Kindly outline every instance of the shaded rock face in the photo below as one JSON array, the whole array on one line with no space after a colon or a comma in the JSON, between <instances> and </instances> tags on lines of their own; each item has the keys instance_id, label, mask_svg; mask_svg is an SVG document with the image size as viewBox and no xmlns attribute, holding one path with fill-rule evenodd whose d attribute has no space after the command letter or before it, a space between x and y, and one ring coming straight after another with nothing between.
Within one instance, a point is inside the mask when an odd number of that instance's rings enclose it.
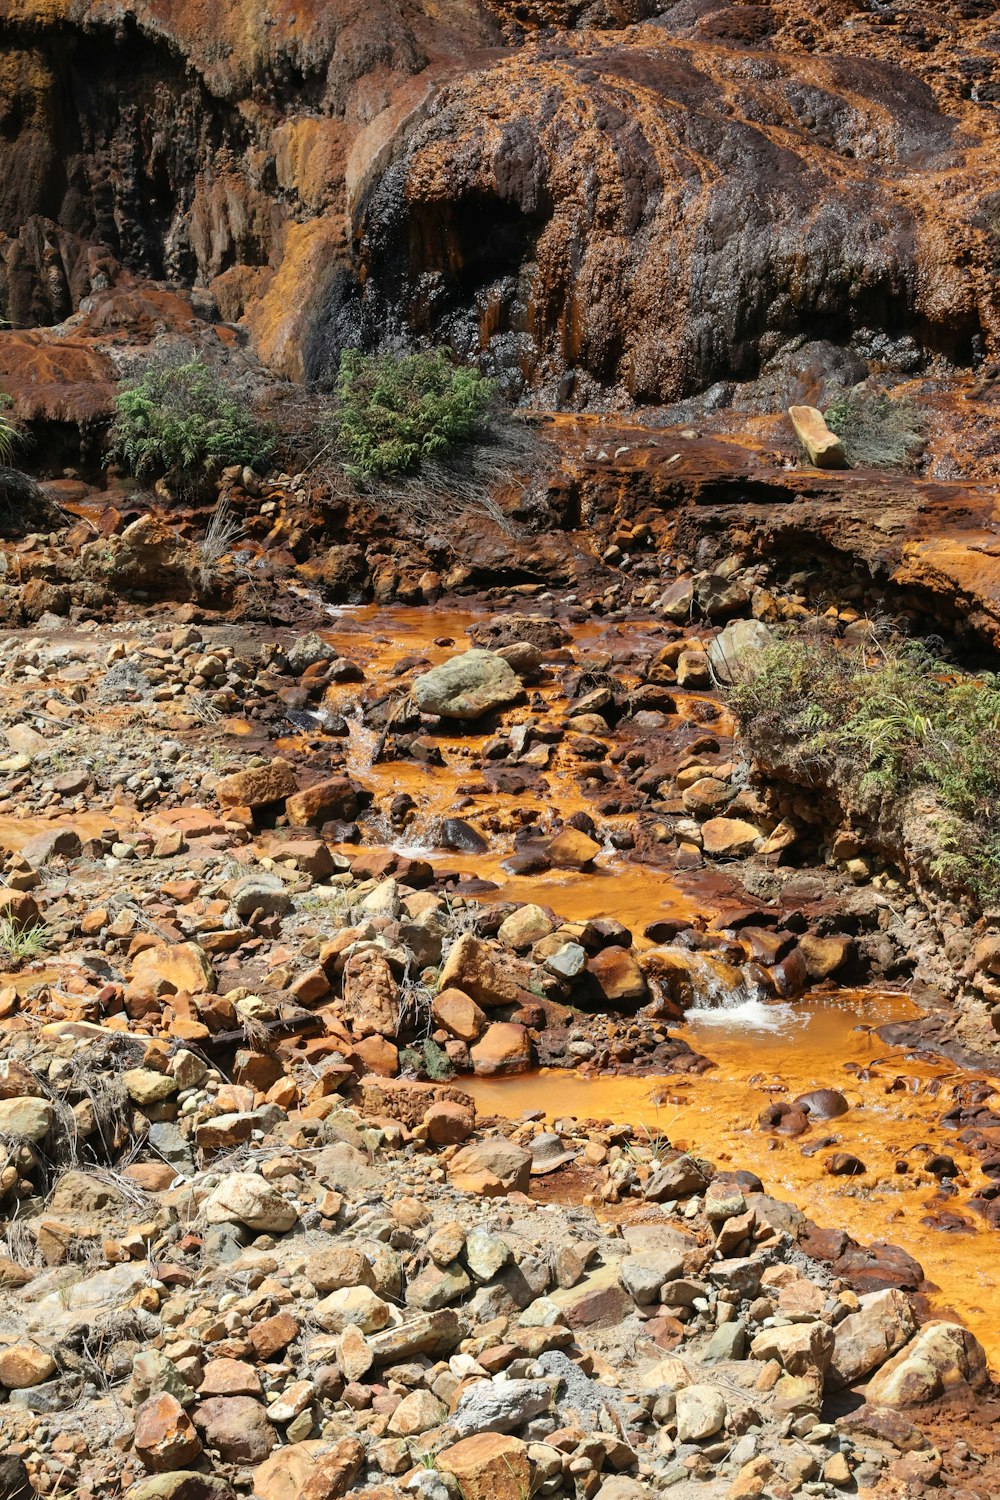
<instances>
[{"instance_id":1,"label":"shaded rock face","mask_svg":"<svg viewBox=\"0 0 1000 1500\"><path fill-rule=\"evenodd\" d=\"M29 18L17 0L2 0L0 10L0 133L5 143L5 168L0 179L0 310L18 328L56 324L77 310L83 299L114 282L123 268L134 276L210 288L222 317L235 322L254 299L256 345L282 374L302 375L299 329L287 326L291 308L309 322L332 280L349 268L345 219L349 153L367 128L429 63L495 37L493 26L475 4L459 3L450 25L388 3L356 9L312 1L265 12L232 0L209 18L196 6L159 7L151 3L87 7L86 18L66 2ZM363 172L369 156L361 146L354 167Z\"/></svg>"},{"instance_id":2,"label":"shaded rock face","mask_svg":"<svg viewBox=\"0 0 1000 1500\"><path fill-rule=\"evenodd\" d=\"M21 329L58 324L127 276L205 288L222 320L243 323L259 355L277 372L298 378L326 373L344 346L431 335L500 376L507 390L569 407L609 398L664 403L728 381L750 380L803 344L844 370L913 370L934 354L968 365L996 333L994 207L982 184L994 176L988 17L964 0L936 5L917 29L879 26L867 4L831 0L808 17L789 3L725 5L708 0L544 0L420 9L385 0L361 10L316 0L264 10L231 0L208 20L198 6L109 1L82 11L61 0L31 19L19 0L0 0L0 125L7 169L0 176L0 312Z\"/></svg>"},{"instance_id":3,"label":"shaded rock face","mask_svg":"<svg viewBox=\"0 0 1000 1500\"><path fill-rule=\"evenodd\" d=\"M617 33L569 35L517 52L445 90L393 170L382 177L360 219L360 249L368 271L364 310L374 329L389 326L397 308L411 327L451 341L504 376L518 360L529 381L555 402L593 401L611 389L645 403L680 399L719 381L752 379L790 342L820 338L880 355L902 369L934 351L966 364L991 315L970 271L957 263L973 232L956 214L950 241L931 233L920 198L925 173L955 160L956 130L921 82L896 68L864 59L733 52L731 46L681 45L657 26Z\"/></svg>"}]
</instances>

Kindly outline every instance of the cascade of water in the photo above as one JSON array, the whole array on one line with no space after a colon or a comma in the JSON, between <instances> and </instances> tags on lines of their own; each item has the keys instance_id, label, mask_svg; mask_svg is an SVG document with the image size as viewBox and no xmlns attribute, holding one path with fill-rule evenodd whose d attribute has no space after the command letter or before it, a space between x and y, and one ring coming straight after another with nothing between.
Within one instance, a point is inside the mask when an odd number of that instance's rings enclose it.
<instances>
[{"instance_id":1,"label":"cascade of water","mask_svg":"<svg viewBox=\"0 0 1000 1500\"><path fill-rule=\"evenodd\" d=\"M378 735L376 731L365 724L360 705L347 720L348 730L348 741L345 753L345 766L351 778L362 777L372 769Z\"/></svg>"},{"instance_id":2,"label":"cascade of water","mask_svg":"<svg viewBox=\"0 0 1000 1500\"><path fill-rule=\"evenodd\" d=\"M794 1007L769 1001L764 990L748 966L736 966L711 953L692 951L682 946L665 945L646 955L647 975L654 988L684 1010L685 1018L690 1025L723 1027L734 1030L780 1031L795 1023Z\"/></svg>"},{"instance_id":3,"label":"cascade of water","mask_svg":"<svg viewBox=\"0 0 1000 1500\"><path fill-rule=\"evenodd\" d=\"M746 966L735 968L705 953L689 954L689 973L693 994L693 1005L684 1013L688 1023L703 1027L724 1027L730 1030L761 1031L773 1032L786 1030L795 1023L795 1010L790 1004L767 1001L765 991Z\"/></svg>"},{"instance_id":4,"label":"cascade of water","mask_svg":"<svg viewBox=\"0 0 1000 1500\"><path fill-rule=\"evenodd\" d=\"M422 857L441 852L440 833L440 820L436 818L425 818L418 814L402 828L393 825L388 816L383 811L373 811L361 818L360 823L367 844L390 849L395 853L409 857Z\"/></svg>"},{"instance_id":5,"label":"cascade of water","mask_svg":"<svg viewBox=\"0 0 1000 1500\"><path fill-rule=\"evenodd\" d=\"M746 967L736 968L702 952L685 952L685 961L694 996L693 1011L734 1011L751 1002L759 1001L764 997L761 987L751 976Z\"/></svg>"}]
</instances>

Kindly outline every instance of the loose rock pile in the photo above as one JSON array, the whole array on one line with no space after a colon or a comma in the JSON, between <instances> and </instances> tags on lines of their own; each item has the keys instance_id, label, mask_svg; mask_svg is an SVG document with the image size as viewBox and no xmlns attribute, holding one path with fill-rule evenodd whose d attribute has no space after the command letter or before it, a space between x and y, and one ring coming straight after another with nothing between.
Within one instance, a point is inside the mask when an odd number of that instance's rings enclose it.
<instances>
[{"instance_id":1,"label":"loose rock pile","mask_svg":"<svg viewBox=\"0 0 1000 1500\"><path fill-rule=\"evenodd\" d=\"M152 1047L126 1071L116 1116L127 1141L114 1170L50 1165L50 1187L16 1221L1 1268L0 1375L8 1450L4 1480L47 1495L69 1485L82 1496L124 1492L133 1500L251 1494L261 1500L371 1492L446 1497L545 1494L636 1500L660 1489L716 1495L832 1495L855 1486L908 1495L941 1472L941 1454L898 1409L988 1391L984 1355L972 1335L947 1322L918 1325L909 1296L890 1285L858 1295L843 1276L803 1252L802 1222L738 1175L716 1176L705 1162L639 1145L628 1128L562 1121L558 1131L477 1125L473 1104L454 1087L362 1077L348 1100L328 1092L296 1107L230 1083L185 1046L167 1055ZM7 1063L1 1084L7 1106L44 1108L48 1147L67 1121L68 1076L116 1059L70 1025L38 1038L32 1069ZM586 1209L534 1201L525 1191L582 1160L599 1186L632 1175L637 1209L616 1229ZM867 1402L836 1422L823 1417L825 1396L860 1386ZM111 1129L107 1104L89 1087L101 1130Z\"/></svg>"},{"instance_id":2,"label":"loose rock pile","mask_svg":"<svg viewBox=\"0 0 1000 1500\"><path fill-rule=\"evenodd\" d=\"M710 1065L667 1027L714 990L793 999L810 985L898 963L886 913L900 888L888 870L851 871L848 849L832 850L827 882L784 864L780 898L753 895L772 862L810 845L804 819L776 817L746 780L712 684L745 637L728 626L711 641L658 623L642 649L585 651L555 619L498 613L472 627L473 651L360 663L314 632L261 647L230 627L130 625L117 635L47 632L4 648L4 820L36 819L4 859L0 1087L0 1412L8 1455L0 1464L0 1494L195 1500L419 1496L424 1500L640 1500L659 1490L743 1499L865 1490L909 1496L953 1472L948 1457L901 1409L993 1398L981 1347L955 1323L921 1323L921 1267L895 1246L862 1247L767 1196L751 1173L730 1172L625 1127L579 1120L482 1122L460 1076L501 1077L544 1065L584 1071L697 1072ZM501 893L486 834L507 842L502 876L584 875L625 853L713 886L716 916L668 915L635 931L616 915L565 921L551 906ZM455 862L362 843L379 818L402 833L421 810L391 779L415 764L460 776L461 799L440 825ZM823 1090L765 1111L761 1128L790 1136L837 1115L839 1096ZM963 1098L961 1122L991 1150L989 1103ZM552 787L582 804L555 815Z\"/></svg>"}]
</instances>

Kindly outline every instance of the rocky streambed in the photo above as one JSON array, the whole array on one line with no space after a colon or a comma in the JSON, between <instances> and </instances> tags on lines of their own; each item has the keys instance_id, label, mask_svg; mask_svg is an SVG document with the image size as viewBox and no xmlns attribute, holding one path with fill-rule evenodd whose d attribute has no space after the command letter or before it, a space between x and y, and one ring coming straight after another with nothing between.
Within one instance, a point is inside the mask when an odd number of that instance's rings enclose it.
<instances>
[{"instance_id":1,"label":"rocky streambed","mask_svg":"<svg viewBox=\"0 0 1000 1500\"><path fill-rule=\"evenodd\" d=\"M637 1500L658 1489L713 1495L918 1494L939 1484L982 1497L996 1491L994 1207L999 1120L982 998L925 1008L942 957L934 913L907 888L904 872L846 845L836 853L800 810L779 808L752 778L717 680L721 631L673 619L676 597L609 616L592 596L548 595L535 586L487 599L329 610L303 597L309 628L257 631L187 604L83 626L46 616L0 643L4 723L2 1021L0 1367L7 1493L211 1497L561 1495ZM772 605L793 619L809 611L790 590ZM734 647L753 621L737 620L720 648Z\"/></svg>"}]
</instances>

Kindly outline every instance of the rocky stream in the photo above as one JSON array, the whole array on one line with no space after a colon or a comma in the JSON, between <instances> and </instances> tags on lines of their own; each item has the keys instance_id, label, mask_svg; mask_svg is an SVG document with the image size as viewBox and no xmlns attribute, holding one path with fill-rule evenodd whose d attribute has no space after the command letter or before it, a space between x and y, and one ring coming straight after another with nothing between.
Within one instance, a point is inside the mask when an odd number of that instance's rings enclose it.
<instances>
[{"instance_id":1,"label":"rocky stream","mask_svg":"<svg viewBox=\"0 0 1000 1500\"><path fill-rule=\"evenodd\" d=\"M756 603L719 629L674 584L622 600L534 585L419 603L325 605L313 584L285 580L287 625L251 626L195 604L118 602L102 621L43 612L0 642L6 745L0 821L7 933L37 934L37 945L8 941L0 1115L6 1146L0 1354L7 1494L302 1497L569 1494L631 1500L661 1488L683 1495L916 1494L940 1484L985 1497L1000 1474L989 1364L998 1362L995 1192L999 1129L988 1015L973 992L928 1000L941 969L939 918L907 889L903 871L822 833L753 776L723 684L765 609L763 574L731 562L688 586ZM66 547L109 530L117 568L151 555L161 519L119 520L93 497L63 529L10 547L8 570L52 579ZM765 595L771 618L817 619L794 583ZM845 606L837 626L860 629L866 617Z\"/></svg>"},{"instance_id":2,"label":"rocky stream","mask_svg":"<svg viewBox=\"0 0 1000 1500\"><path fill-rule=\"evenodd\" d=\"M1000 191L1000 25L994 0L271 0L0 0L0 1500L889 1500L1000 1497ZM366 421L390 429L395 462L361 468L349 440ZM424 368L399 405L370 395L373 384Z\"/></svg>"}]
</instances>

